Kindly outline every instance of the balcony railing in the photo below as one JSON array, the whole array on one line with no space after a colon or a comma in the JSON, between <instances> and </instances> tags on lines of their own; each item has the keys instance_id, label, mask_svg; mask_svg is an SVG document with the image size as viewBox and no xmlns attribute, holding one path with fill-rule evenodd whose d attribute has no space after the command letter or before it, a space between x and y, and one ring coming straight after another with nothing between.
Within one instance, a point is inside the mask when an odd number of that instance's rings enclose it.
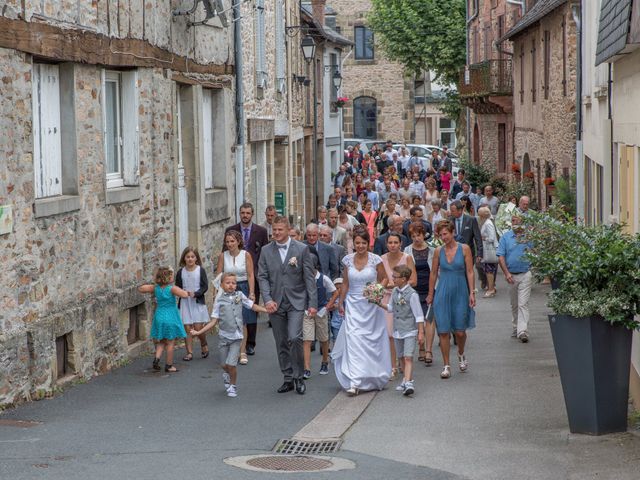
<instances>
[{"instance_id":1,"label":"balcony railing","mask_svg":"<svg viewBox=\"0 0 640 480\"><path fill-rule=\"evenodd\" d=\"M502 59L500 60L489 60L479 63L471 65L462 70L460 75L459 90L459 94L464 97L475 96L513 96L512 63L510 59Z\"/></svg>"}]
</instances>

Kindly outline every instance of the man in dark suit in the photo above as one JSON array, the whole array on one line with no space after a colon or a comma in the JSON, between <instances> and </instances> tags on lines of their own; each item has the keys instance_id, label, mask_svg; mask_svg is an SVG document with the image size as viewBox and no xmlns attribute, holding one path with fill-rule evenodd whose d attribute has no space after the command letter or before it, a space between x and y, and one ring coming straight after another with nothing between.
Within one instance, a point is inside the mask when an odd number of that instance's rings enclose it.
<instances>
[{"instance_id":1,"label":"man in dark suit","mask_svg":"<svg viewBox=\"0 0 640 480\"><path fill-rule=\"evenodd\" d=\"M319 241L319 225L312 223L306 226L306 239L305 243L309 246L314 246L318 254L320 261L321 272L332 280L338 277L339 271L336 257L333 249L331 246Z\"/></svg>"},{"instance_id":2,"label":"man in dark suit","mask_svg":"<svg viewBox=\"0 0 640 480\"><path fill-rule=\"evenodd\" d=\"M242 235L244 248L251 256L253 261L255 277L257 280L259 259L260 259L261 249L269 243L268 234L267 230L263 227L253 223L252 220L254 213L254 209L251 203L245 202L239 207L240 223L227 227L226 231L236 230ZM257 324L247 324L247 342L246 353L253 356L255 352ZM255 301L257 302L260 294L258 282L256 280L255 291ZM227 249L223 244L223 250Z\"/></svg>"},{"instance_id":3,"label":"man in dark suit","mask_svg":"<svg viewBox=\"0 0 640 480\"><path fill-rule=\"evenodd\" d=\"M410 219L405 220L403 224L403 234L408 238L410 243L412 243L411 237L409 233L409 228L412 222L421 222L424 226L426 231L425 240L429 240L432 235L432 226L430 222L424 220L424 212L420 206L415 206L410 209Z\"/></svg>"},{"instance_id":4,"label":"man in dark suit","mask_svg":"<svg viewBox=\"0 0 640 480\"><path fill-rule=\"evenodd\" d=\"M343 258L347 255L347 249L343 246L333 241L333 231L331 227L322 224L319 228L319 237L320 241L332 247L337 262L338 268L338 277L342 277L342 262Z\"/></svg>"},{"instance_id":5,"label":"man in dark suit","mask_svg":"<svg viewBox=\"0 0 640 480\"><path fill-rule=\"evenodd\" d=\"M450 204L451 221L454 223L456 240L469 246L476 261L481 261L483 254L483 246L479 226L476 218L463 213L463 208L461 200L456 200Z\"/></svg>"},{"instance_id":6,"label":"man in dark suit","mask_svg":"<svg viewBox=\"0 0 640 480\"><path fill-rule=\"evenodd\" d=\"M374 243L374 248L373 252L377 255L382 255L388 252L387 245L387 240L390 233L395 233L400 235L401 239L401 249L403 250L410 243L407 237L402 234L403 226L403 219L398 215L391 215L387 222L389 226L389 231L386 233L377 237Z\"/></svg>"}]
</instances>

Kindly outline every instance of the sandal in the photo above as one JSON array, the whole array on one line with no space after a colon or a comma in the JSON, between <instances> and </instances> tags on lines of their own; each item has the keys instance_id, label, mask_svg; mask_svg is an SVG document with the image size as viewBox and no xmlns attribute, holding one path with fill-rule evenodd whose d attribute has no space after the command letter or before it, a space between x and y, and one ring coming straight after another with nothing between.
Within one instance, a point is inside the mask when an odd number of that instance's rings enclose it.
<instances>
[{"instance_id":1,"label":"sandal","mask_svg":"<svg viewBox=\"0 0 640 480\"><path fill-rule=\"evenodd\" d=\"M426 351L425 354L425 359L424 361L427 366L431 366L433 362L433 356L431 351Z\"/></svg>"},{"instance_id":2,"label":"sandal","mask_svg":"<svg viewBox=\"0 0 640 480\"><path fill-rule=\"evenodd\" d=\"M445 365L440 375L441 378L443 379L447 379L451 377L451 369L449 365Z\"/></svg>"},{"instance_id":3,"label":"sandal","mask_svg":"<svg viewBox=\"0 0 640 480\"><path fill-rule=\"evenodd\" d=\"M176 367L171 364L166 364L165 367L165 372L174 373L179 371Z\"/></svg>"},{"instance_id":4,"label":"sandal","mask_svg":"<svg viewBox=\"0 0 640 480\"><path fill-rule=\"evenodd\" d=\"M421 351L419 352L418 361L421 362L426 362L426 360L425 351Z\"/></svg>"},{"instance_id":5,"label":"sandal","mask_svg":"<svg viewBox=\"0 0 640 480\"><path fill-rule=\"evenodd\" d=\"M202 351L201 353L201 357L204 359L208 358L209 354L209 350L207 349L206 351Z\"/></svg>"},{"instance_id":6,"label":"sandal","mask_svg":"<svg viewBox=\"0 0 640 480\"><path fill-rule=\"evenodd\" d=\"M494 290L491 292L487 291L483 296L483 298L492 298L496 296L496 290Z\"/></svg>"},{"instance_id":7,"label":"sandal","mask_svg":"<svg viewBox=\"0 0 640 480\"><path fill-rule=\"evenodd\" d=\"M398 369L396 368L392 368L390 378L390 380L394 380L398 374Z\"/></svg>"},{"instance_id":8,"label":"sandal","mask_svg":"<svg viewBox=\"0 0 640 480\"><path fill-rule=\"evenodd\" d=\"M186 362L194 360L193 359L193 354L191 352L187 352L187 354L181 359Z\"/></svg>"},{"instance_id":9,"label":"sandal","mask_svg":"<svg viewBox=\"0 0 640 480\"><path fill-rule=\"evenodd\" d=\"M246 354L247 353L241 353L239 363L242 365L247 365L248 363L248 358Z\"/></svg>"},{"instance_id":10,"label":"sandal","mask_svg":"<svg viewBox=\"0 0 640 480\"><path fill-rule=\"evenodd\" d=\"M161 368L159 364L160 363L160 359L158 358L154 358L152 366L153 370L157 370L157 371L161 370Z\"/></svg>"}]
</instances>

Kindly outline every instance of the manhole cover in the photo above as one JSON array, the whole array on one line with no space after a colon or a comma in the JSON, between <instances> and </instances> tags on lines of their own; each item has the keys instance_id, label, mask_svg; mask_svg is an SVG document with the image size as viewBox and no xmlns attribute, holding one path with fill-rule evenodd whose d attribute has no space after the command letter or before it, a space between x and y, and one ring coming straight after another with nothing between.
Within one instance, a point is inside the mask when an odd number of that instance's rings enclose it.
<instances>
[{"instance_id":1,"label":"manhole cover","mask_svg":"<svg viewBox=\"0 0 640 480\"><path fill-rule=\"evenodd\" d=\"M288 471L292 472L297 471L312 471L323 470L333 466L332 462L323 458L319 458L306 456L266 456L252 459L247 461L248 465L264 470Z\"/></svg>"},{"instance_id":2,"label":"manhole cover","mask_svg":"<svg viewBox=\"0 0 640 480\"><path fill-rule=\"evenodd\" d=\"M301 455L251 455L249 456L233 457L224 459L224 462L229 465L248 470L264 472L311 472L334 471L350 469L355 468L355 464L351 461L346 459L335 457L325 457Z\"/></svg>"},{"instance_id":3,"label":"manhole cover","mask_svg":"<svg viewBox=\"0 0 640 480\"><path fill-rule=\"evenodd\" d=\"M13 427L30 428L42 424L42 422L27 420L0 419L0 426L8 426Z\"/></svg>"}]
</instances>

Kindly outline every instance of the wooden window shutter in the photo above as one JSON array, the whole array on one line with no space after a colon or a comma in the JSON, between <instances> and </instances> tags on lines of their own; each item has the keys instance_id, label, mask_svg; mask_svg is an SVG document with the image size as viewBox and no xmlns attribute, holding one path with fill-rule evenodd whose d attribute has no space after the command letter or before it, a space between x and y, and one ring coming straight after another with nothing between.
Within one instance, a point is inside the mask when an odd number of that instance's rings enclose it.
<instances>
[{"instance_id":1,"label":"wooden window shutter","mask_svg":"<svg viewBox=\"0 0 640 480\"><path fill-rule=\"evenodd\" d=\"M123 177L125 185L137 185L139 182L139 138L138 103L137 70L121 72L122 83L122 136L123 144L122 148L123 164Z\"/></svg>"},{"instance_id":2,"label":"wooden window shutter","mask_svg":"<svg viewBox=\"0 0 640 480\"><path fill-rule=\"evenodd\" d=\"M62 172L60 102L60 84L59 69L58 65L35 64L33 68L33 133L34 141L33 154L35 177L36 197L39 198L62 195Z\"/></svg>"}]
</instances>

